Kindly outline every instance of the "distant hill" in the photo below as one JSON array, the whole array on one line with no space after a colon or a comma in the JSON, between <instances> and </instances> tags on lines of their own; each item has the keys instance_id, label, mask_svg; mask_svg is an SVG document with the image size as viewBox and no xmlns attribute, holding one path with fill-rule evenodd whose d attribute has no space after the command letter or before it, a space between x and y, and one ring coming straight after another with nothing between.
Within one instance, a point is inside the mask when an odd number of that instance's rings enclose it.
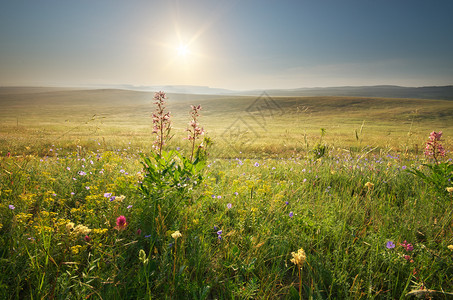
<instances>
[{"instance_id":1,"label":"distant hill","mask_svg":"<svg viewBox=\"0 0 453 300\"><path fill-rule=\"evenodd\" d=\"M388 85L380 85L376 86L353 86L331 87L309 88L283 89L274 89L264 90L271 96L342 96L361 97L403 98L431 99L446 100L453 100L453 85L445 86L408 87ZM262 94L263 90L237 91L218 88L213 88L205 86L174 85L141 87L129 86L123 85L116 88L145 91L155 91L162 90L168 93L197 94L204 95L233 95L256 96Z\"/></svg>"},{"instance_id":2,"label":"distant hill","mask_svg":"<svg viewBox=\"0 0 453 300\"><path fill-rule=\"evenodd\" d=\"M250 96L258 96L265 92L270 96L299 97L329 96L346 97L364 97L387 98L429 99L444 100L453 100L453 85L443 86L407 87L388 85L366 86L317 87L313 88L279 89L252 90L240 91L204 86L182 85L136 86L132 85L89 85L85 86L63 87L54 88L52 87L0 87L2 94L11 93L33 93L59 90L60 91L89 89L90 90L125 90L143 92L150 92L163 91L169 94L178 94L177 98L180 100L191 99L194 95Z\"/></svg>"},{"instance_id":3,"label":"distant hill","mask_svg":"<svg viewBox=\"0 0 453 300\"><path fill-rule=\"evenodd\" d=\"M408 87L395 86L389 85L381 85L379 86L359 86L355 87L351 86L337 87L313 88L283 89L275 89L265 91L272 96L340 96L363 97L401 98L433 99L444 100L453 100L453 85L447 86ZM262 91L250 91L241 94L245 95L256 95L262 93Z\"/></svg>"}]
</instances>

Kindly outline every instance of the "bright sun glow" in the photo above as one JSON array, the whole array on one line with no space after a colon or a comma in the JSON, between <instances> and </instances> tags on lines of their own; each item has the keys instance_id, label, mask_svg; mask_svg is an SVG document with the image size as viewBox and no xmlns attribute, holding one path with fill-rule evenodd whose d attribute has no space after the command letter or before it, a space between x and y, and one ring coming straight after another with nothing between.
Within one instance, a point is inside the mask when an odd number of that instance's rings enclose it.
<instances>
[{"instance_id":1,"label":"bright sun glow","mask_svg":"<svg viewBox=\"0 0 453 300\"><path fill-rule=\"evenodd\" d=\"M177 51L178 55L184 57L188 55L190 51L189 50L188 46L183 44L181 44L177 49Z\"/></svg>"}]
</instances>

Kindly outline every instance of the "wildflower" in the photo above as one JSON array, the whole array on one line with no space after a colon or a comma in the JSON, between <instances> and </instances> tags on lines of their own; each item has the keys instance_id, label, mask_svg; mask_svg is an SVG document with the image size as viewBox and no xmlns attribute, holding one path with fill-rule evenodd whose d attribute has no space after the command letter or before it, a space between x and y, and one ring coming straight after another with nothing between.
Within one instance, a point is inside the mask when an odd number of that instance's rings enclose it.
<instances>
[{"instance_id":1,"label":"wildflower","mask_svg":"<svg viewBox=\"0 0 453 300\"><path fill-rule=\"evenodd\" d=\"M405 247L405 250L410 252L411 251L414 249L412 244L408 243L407 243L406 239L404 242L400 244L404 249Z\"/></svg>"},{"instance_id":2,"label":"wildflower","mask_svg":"<svg viewBox=\"0 0 453 300\"><path fill-rule=\"evenodd\" d=\"M170 118L170 112L165 112L165 104L164 100L167 99L166 94L161 91L156 92L153 99L155 100L154 104L158 105L156 109L152 116L153 122L153 129L152 133L156 133L156 140L154 143L158 151L158 155L161 156L162 152L162 148L167 140L169 140L170 136L171 125Z\"/></svg>"},{"instance_id":3,"label":"wildflower","mask_svg":"<svg viewBox=\"0 0 453 300\"><path fill-rule=\"evenodd\" d=\"M150 235L146 235L143 237L147 238L150 238L151 237L151 233Z\"/></svg>"},{"instance_id":4,"label":"wildflower","mask_svg":"<svg viewBox=\"0 0 453 300\"><path fill-rule=\"evenodd\" d=\"M176 232L175 230L175 232L171 234L171 237L175 239L175 240L180 237L182 237L182 235L179 231L178 229Z\"/></svg>"},{"instance_id":5,"label":"wildflower","mask_svg":"<svg viewBox=\"0 0 453 300\"><path fill-rule=\"evenodd\" d=\"M218 230L217 233L218 239L221 240L222 239L222 235L221 237L223 231L222 230Z\"/></svg>"},{"instance_id":6,"label":"wildflower","mask_svg":"<svg viewBox=\"0 0 453 300\"><path fill-rule=\"evenodd\" d=\"M71 249L72 254L77 255L79 253L80 249L82 246L80 245L74 245L76 246L72 246Z\"/></svg>"},{"instance_id":7,"label":"wildflower","mask_svg":"<svg viewBox=\"0 0 453 300\"><path fill-rule=\"evenodd\" d=\"M453 193L453 187L447 187L446 190L448 193Z\"/></svg>"},{"instance_id":8,"label":"wildflower","mask_svg":"<svg viewBox=\"0 0 453 300\"><path fill-rule=\"evenodd\" d=\"M145 266L148 262L148 258L146 258L146 254L144 250L142 248L139 252L139 259Z\"/></svg>"},{"instance_id":9,"label":"wildflower","mask_svg":"<svg viewBox=\"0 0 453 300\"><path fill-rule=\"evenodd\" d=\"M306 256L305 252L303 248L301 248L296 252L292 252L291 254L293 258L290 261L294 264L298 266L300 268L302 267L306 260Z\"/></svg>"},{"instance_id":10,"label":"wildflower","mask_svg":"<svg viewBox=\"0 0 453 300\"><path fill-rule=\"evenodd\" d=\"M116 221L116 225L115 229L120 230L124 229L127 225L128 223L126 221L126 217L122 215L118 217Z\"/></svg>"},{"instance_id":11,"label":"wildflower","mask_svg":"<svg viewBox=\"0 0 453 300\"><path fill-rule=\"evenodd\" d=\"M188 134L187 140L192 141L192 146L190 159L192 160L193 158L194 153L195 149L195 141L200 138L200 136L204 134L205 130L201 127L199 127L198 121L198 117L200 116L199 112L201 109L201 105L196 106L192 105L191 106L192 111L191 109L190 115L192 120L189 123L189 127L185 130L189 133ZM200 144L199 148L203 148L203 144Z\"/></svg>"},{"instance_id":12,"label":"wildflower","mask_svg":"<svg viewBox=\"0 0 453 300\"><path fill-rule=\"evenodd\" d=\"M441 156L445 156L445 151L441 143L440 144L441 141L442 131L436 132L434 131L430 133L429 139L426 144L425 152L425 156L432 156L436 163L438 163L438 157Z\"/></svg>"},{"instance_id":13,"label":"wildflower","mask_svg":"<svg viewBox=\"0 0 453 300\"><path fill-rule=\"evenodd\" d=\"M365 185L365 187L369 188L367 189L372 189L374 186L374 184L370 182L367 182Z\"/></svg>"},{"instance_id":14,"label":"wildflower","mask_svg":"<svg viewBox=\"0 0 453 300\"><path fill-rule=\"evenodd\" d=\"M291 219L294 215L292 211L289 213L289 217L291 217Z\"/></svg>"},{"instance_id":15,"label":"wildflower","mask_svg":"<svg viewBox=\"0 0 453 300\"><path fill-rule=\"evenodd\" d=\"M106 198L110 198L112 195L112 193L104 193L104 197Z\"/></svg>"},{"instance_id":16,"label":"wildflower","mask_svg":"<svg viewBox=\"0 0 453 300\"><path fill-rule=\"evenodd\" d=\"M13 205L9 205L9 209L14 210L15 208L15 206Z\"/></svg>"},{"instance_id":17,"label":"wildflower","mask_svg":"<svg viewBox=\"0 0 453 300\"><path fill-rule=\"evenodd\" d=\"M75 226L72 232L75 235L80 235L78 234L85 235L86 235L91 232L91 228L90 230L87 226L79 224L80 225Z\"/></svg>"},{"instance_id":18,"label":"wildflower","mask_svg":"<svg viewBox=\"0 0 453 300\"><path fill-rule=\"evenodd\" d=\"M388 241L386 244L386 248L391 249L395 248L395 244L391 241Z\"/></svg>"},{"instance_id":19,"label":"wildflower","mask_svg":"<svg viewBox=\"0 0 453 300\"><path fill-rule=\"evenodd\" d=\"M453 251L453 245L448 245L447 248L452 251Z\"/></svg>"},{"instance_id":20,"label":"wildflower","mask_svg":"<svg viewBox=\"0 0 453 300\"><path fill-rule=\"evenodd\" d=\"M232 208L232 204L230 203L228 203L227 206L228 209L231 209Z\"/></svg>"},{"instance_id":21,"label":"wildflower","mask_svg":"<svg viewBox=\"0 0 453 300\"><path fill-rule=\"evenodd\" d=\"M115 201L116 200L120 202L122 202L125 198L125 196L124 195L120 195L120 196L115 197Z\"/></svg>"},{"instance_id":22,"label":"wildflower","mask_svg":"<svg viewBox=\"0 0 453 300\"><path fill-rule=\"evenodd\" d=\"M255 167L259 167L259 163L257 161L254 165Z\"/></svg>"},{"instance_id":23,"label":"wildflower","mask_svg":"<svg viewBox=\"0 0 453 300\"><path fill-rule=\"evenodd\" d=\"M287 201L284 203L287 205L289 205L289 202Z\"/></svg>"},{"instance_id":24,"label":"wildflower","mask_svg":"<svg viewBox=\"0 0 453 300\"><path fill-rule=\"evenodd\" d=\"M403 257L405 260L411 262L409 263L413 263L415 261L412 259L411 258L409 255L404 255Z\"/></svg>"},{"instance_id":25,"label":"wildflower","mask_svg":"<svg viewBox=\"0 0 453 300\"><path fill-rule=\"evenodd\" d=\"M76 225L72 222L70 222L66 224L66 228L69 232L70 231L74 229L74 225Z\"/></svg>"},{"instance_id":26,"label":"wildflower","mask_svg":"<svg viewBox=\"0 0 453 300\"><path fill-rule=\"evenodd\" d=\"M141 229L137 229L136 233L137 235L141 235L142 231Z\"/></svg>"},{"instance_id":27,"label":"wildflower","mask_svg":"<svg viewBox=\"0 0 453 300\"><path fill-rule=\"evenodd\" d=\"M87 243L88 242L91 240L91 237L87 235L85 235L84 239Z\"/></svg>"},{"instance_id":28,"label":"wildflower","mask_svg":"<svg viewBox=\"0 0 453 300\"><path fill-rule=\"evenodd\" d=\"M127 208L128 209L132 208L133 206L132 205L128 205Z\"/></svg>"}]
</instances>

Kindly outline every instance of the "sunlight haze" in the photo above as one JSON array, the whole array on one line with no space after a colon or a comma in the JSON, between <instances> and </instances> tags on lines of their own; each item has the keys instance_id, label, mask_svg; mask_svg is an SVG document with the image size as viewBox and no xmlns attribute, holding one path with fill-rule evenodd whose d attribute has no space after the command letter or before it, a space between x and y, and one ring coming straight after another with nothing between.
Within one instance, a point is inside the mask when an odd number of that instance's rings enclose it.
<instances>
[{"instance_id":1,"label":"sunlight haze","mask_svg":"<svg viewBox=\"0 0 453 300\"><path fill-rule=\"evenodd\" d=\"M453 85L453 37L451 33L453 1L362 1L356 0L334 1L206 1L88 1L84 0L67 2L44 0L40 1L1 1L0 22L0 86L40 85L55 86L129 84L139 86L166 85L198 85L239 90L251 89L373 85L386 84L408 86Z\"/></svg>"}]
</instances>

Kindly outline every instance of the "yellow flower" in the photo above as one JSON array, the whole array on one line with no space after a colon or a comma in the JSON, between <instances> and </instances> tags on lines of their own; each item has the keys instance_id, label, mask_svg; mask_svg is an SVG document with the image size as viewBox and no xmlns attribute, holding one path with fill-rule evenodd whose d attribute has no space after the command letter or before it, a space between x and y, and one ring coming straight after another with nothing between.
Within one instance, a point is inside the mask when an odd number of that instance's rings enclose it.
<instances>
[{"instance_id":1,"label":"yellow flower","mask_svg":"<svg viewBox=\"0 0 453 300\"><path fill-rule=\"evenodd\" d=\"M453 187L447 187L446 190L448 193L453 193Z\"/></svg>"},{"instance_id":2,"label":"yellow flower","mask_svg":"<svg viewBox=\"0 0 453 300\"><path fill-rule=\"evenodd\" d=\"M448 245L447 247L448 249L453 251L453 245Z\"/></svg>"},{"instance_id":3,"label":"yellow flower","mask_svg":"<svg viewBox=\"0 0 453 300\"><path fill-rule=\"evenodd\" d=\"M290 261L296 265L301 268L305 262L306 260L306 256L305 252L303 248L301 248L296 252L298 253L292 252L291 254L293 258Z\"/></svg>"},{"instance_id":4,"label":"yellow flower","mask_svg":"<svg viewBox=\"0 0 453 300\"><path fill-rule=\"evenodd\" d=\"M83 225L79 224L80 225L77 225L74 229L72 233L76 235L80 234L85 235L86 235L91 232L91 231L92 230L87 227Z\"/></svg>"},{"instance_id":5,"label":"yellow flower","mask_svg":"<svg viewBox=\"0 0 453 300\"><path fill-rule=\"evenodd\" d=\"M370 182L367 182L365 185L365 187L369 188L367 189L372 189L374 186L374 184Z\"/></svg>"},{"instance_id":6,"label":"yellow flower","mask_svg":"<svg viewBox=\"0 0 453 300\"><path fill-rule=\"evenodd\" d=\"M171 233L171 237L175 239L175 240L183 235L178 231L180 230L175 231L172 235Z\"/></svg>"},{"instance_id":7,"label":"yellow flower","mask_svg":"<svg viewBox=\"0 0 453 300\"><path fill-rule=\"evenodd\" d=\"M71 249L72 254L73 254L75 255L79 253L80 249L82 246L80 245L74 245L76 246L72 246Z\"/></svg>"}]
</instances>

